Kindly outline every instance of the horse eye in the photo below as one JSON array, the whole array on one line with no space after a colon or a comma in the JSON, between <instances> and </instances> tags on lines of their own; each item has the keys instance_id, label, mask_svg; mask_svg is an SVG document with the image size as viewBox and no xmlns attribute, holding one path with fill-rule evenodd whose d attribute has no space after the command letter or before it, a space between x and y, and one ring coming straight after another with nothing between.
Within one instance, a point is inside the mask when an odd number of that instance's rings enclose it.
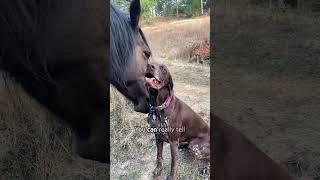
<instances>
[{"instance_id":1,"label":"horse eye","mask_svg":"<svg viewBox=\"0 0 320 180\"><path fill-rule=\"evenodd\" d=\"M151 54L151 52L149 51L145 51L143 52L145 57L148 59L150 58Z\"/></svg>"}]
</instances>

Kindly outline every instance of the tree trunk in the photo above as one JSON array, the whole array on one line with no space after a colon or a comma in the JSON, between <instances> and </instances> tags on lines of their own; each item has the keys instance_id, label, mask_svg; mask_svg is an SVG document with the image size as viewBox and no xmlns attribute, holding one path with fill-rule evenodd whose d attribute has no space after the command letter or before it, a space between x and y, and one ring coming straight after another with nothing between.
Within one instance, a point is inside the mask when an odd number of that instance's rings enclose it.
<instances>
[{"instance_id":1,"label":"tree trunk","mask_svg":"<svg viewBox=\"0 0 320 180\"><path fill-rule=\"evenodd\" d=\"M176 15L178 18L178 0L176 0Z\"/></svg>"},{"instance_id":2,"label":"tree trunk","mask_svg":"<svg viewBox=\"0 0 320 180\"><path fill-rule=\"evenodd\" d=\"M167 16L167 4L168 3L164 2L164 16Z\"/></svg>"},{"instance_id":3,"label":"tree trunk","mask_svg":"<svg viewBox=\"0 0 320 180\"><path fill-rule=\"evenodd\" d=\"M203 0L201 0L201 13L203 16Z\"/></svg>"}]
</instances>

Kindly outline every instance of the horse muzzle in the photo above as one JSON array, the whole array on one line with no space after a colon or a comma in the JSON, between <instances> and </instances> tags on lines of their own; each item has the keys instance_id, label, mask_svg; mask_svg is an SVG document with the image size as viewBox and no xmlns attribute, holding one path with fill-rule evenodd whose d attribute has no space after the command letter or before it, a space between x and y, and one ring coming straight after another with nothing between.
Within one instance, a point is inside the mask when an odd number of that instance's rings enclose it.
<instances>
[{"instance_id":1,"label":"horse muzzle","mask_svg":"<svg viewBox=\"0 0 320 180\"><path fill-rule=\"evenodd\" d=\"M138 99L137 103L134 103L134 111L147 114L147 112L148 114L150 109L149 104L149 98L147 97L142 97Z\"/></svg>"}]
</instances>

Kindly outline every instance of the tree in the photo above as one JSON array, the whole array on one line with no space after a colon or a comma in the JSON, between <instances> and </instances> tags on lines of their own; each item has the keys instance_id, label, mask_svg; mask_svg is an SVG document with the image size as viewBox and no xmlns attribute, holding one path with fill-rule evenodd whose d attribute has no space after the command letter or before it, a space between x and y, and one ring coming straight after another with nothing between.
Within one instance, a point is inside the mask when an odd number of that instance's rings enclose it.
<instances>
[{"instance_id":1,"label":"tree","mask_svg":"<svg viewBox=\"0 0 320 180\"><path fill-rule=\"evenodd\" d=\"M176 0L176 15L178 18L178 7L179 5L178 0Z\"/></svg>"},{"instance_id":2,"label":"tree","mask_svg":"<svg viewBox=\"0 0 320 180\"><path fill-rule=\"evenodd\" d=\"M181 14L185 14L187 17L196 16L200 15L204 13L204 11L209 9L209 1L211 0L141 0L142 12L143 10L142 17L143 19L148 22L152 22L155 16L161 16L176 15L177 17ZM112 3L117 5L119 7L125 11L129 8L130 0L111 0Z\"/></svg>"},{"instance_id":3,"label":"tree","mask_svg":"<svg viewBox=\"0 0 320 180\"><path fill-rule=\"evenodd\" d=\"M149 23L153 21L155 16L156 2L156 0L141 0L142 13L142 17L145 21Z\"/></svg>"},{"instance_id":4,"label":"tree","mask_svg":"<svg viewBox=\"0 0 320 180\"><path fill-rule=\"evenodd\" d=\"M201 0L201 15L203 15L203 0Z\"/></svg>"}]
</instances>

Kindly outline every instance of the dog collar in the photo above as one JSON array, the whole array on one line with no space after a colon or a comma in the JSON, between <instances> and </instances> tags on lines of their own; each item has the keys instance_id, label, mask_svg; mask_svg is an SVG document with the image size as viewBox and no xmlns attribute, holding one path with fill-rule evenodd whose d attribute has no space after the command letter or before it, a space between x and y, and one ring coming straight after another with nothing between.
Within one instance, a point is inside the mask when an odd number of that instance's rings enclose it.
<instances>
[{"instance_id":1,"label":"dog collar","mask_svg":"<svg viewBox=\"0 0 320 180\"><path fill-rule=\"evenodd\" d=\"M172 102L174 94L173 91L174 90L170 91L170 95L168 96L163 104L159 106L153 107L155 106L151 106L151 111L155 111L154 110L159 112L160 111L167 108Z\"/></svg>"}]
</instances>

